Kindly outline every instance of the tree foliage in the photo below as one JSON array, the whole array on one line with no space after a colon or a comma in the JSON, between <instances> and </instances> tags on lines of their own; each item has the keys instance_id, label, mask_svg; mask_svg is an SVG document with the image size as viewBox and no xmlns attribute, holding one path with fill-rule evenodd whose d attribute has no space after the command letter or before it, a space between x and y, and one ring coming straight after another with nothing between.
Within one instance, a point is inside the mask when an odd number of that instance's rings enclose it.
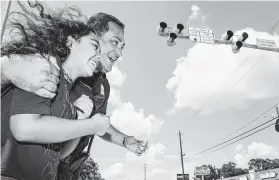
<instances>
[{"instance_id":1,"label":"tree foliage","mask_svg":"<svg viewBox=\"0 0 279 180\"><path fill-rule=\"evenodd\" d=\"M279 159L267 159L255 158L257 159L252 159L248 162L249 168L250 169L254 169L256 172L261 171L277 168L279 168Z\"/></svg>"},{"instance_id":2,"label":"tree foliage","mask_svg":"<svg viewBox=\"0 0 279 180\"><path fill-rule=\"evenodd\" d=\"M97 163L93 161L94 160L90 157L89 157L82 166L81 169L79 180L104 180L101 176L100 171L99 173L99 168Z\"/></svg>"}]
</instances>

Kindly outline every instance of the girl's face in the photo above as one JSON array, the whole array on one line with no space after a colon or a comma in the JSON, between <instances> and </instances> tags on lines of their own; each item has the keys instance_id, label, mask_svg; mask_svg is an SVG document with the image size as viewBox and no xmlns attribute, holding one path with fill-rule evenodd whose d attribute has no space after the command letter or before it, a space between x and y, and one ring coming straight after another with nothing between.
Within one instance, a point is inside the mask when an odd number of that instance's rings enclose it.
<instances>
[{"instance_id":1,"label":"girl's face","mask_svg":"<svg viewBox=\"0 0 279 180\"><path fill-rule=\"evenodd\" d=\"M71 46L71 50L70 57L75 65L77 71L81 76L82 77L91 77L96 69L98 67L101 60L100 49L99 43L96 37L92 32L88 35L83 37L78 40L74 40L74 39L70 37Z\"/></svg>"}]
</instances>

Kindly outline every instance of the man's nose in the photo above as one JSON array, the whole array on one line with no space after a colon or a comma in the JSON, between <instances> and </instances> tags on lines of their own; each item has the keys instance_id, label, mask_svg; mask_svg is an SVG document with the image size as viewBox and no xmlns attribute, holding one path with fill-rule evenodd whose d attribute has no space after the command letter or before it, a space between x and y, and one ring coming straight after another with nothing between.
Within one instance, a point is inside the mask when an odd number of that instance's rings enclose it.
<instances>
[{"instance_id":1,"label":"man's nose","mask_svg":"<svg viewBox=\"0 0 279 180\"><path fill-rule=\"evenodd\" d=\"M122 49L121 48L117 48L116 51L116 52L118 56L118 58L122 57Z\"/></svg>"}]
</instances>

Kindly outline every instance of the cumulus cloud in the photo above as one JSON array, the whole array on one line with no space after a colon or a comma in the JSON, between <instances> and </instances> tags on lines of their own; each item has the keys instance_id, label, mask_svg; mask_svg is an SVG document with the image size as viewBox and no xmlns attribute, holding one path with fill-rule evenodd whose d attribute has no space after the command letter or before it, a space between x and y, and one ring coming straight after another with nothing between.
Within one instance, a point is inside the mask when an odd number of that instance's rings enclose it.
<instances>
[{"instance_id":1,"label":"cumulus cloud","mask_svg":"<svg viewBox=\"0 0 279 180\"><path fill-rule=\"evenodd\" d=\"M276 148L266 144L259 142L252 142L247 148L247 149L243 151L238 153L234 156L235 160L236 164L237 162L238 167L245 168L247 168L249 160L253 158L264 158L264 159L268 158L272 159L273 158L278 158L279 156L279 152Z\"/></svg>"},{"instance_id":2,"label":"cumulus cloud","mask_svg":"<svg viewBox=\"0 0 279 180\"><path fill-rule=\"evenodd\" d=\"M180 171L176 171L176 167L170 165L174 163L175 161L179 160L179 156L176 156L176 159L174 159L174 155L167 154L167 147L160 143L157 143L150 146L146 153L141 156L137 156L130 152L126 153L125 160L122 162L117 163L108 169L103 171L104 177L108 177L107 180L113 180L119 178L117 177L122 177L122 179L135 179L135 177L143 177L143 164L146 163L147 165L147 177L151 180L155 180L159 178L163 180L173 179L173 175ZM185 171L192 170L195 164L191 163L192 164L185 164ZM111 173L110 169L114 167L118 167L116 172ZM120 170L119 166L121 166L121 172ZM120 165L122 164L125 166Z\"/></svg>"},{"instance_id":3,"label":"cumulus cloud","mask_svg":"<svg viewBox=\"0 0 279 180\"><path fill-rule=\"evenodd\" d=\"M127 76L126 73L121 71L117 66L113 66L112 71L108 73L107 72L107 77L109 81L112 86L116 86L121 87L123 84Z\"/></svg>"},{"instance_id":4,"label":"cumulus cloud","mask_svg":"<svg viewBox=\"0 0 279 180\"><path fill-rule=\"evenodd\" d=\"M236 151L238 152L242 150L243 146L242 144L238 144L236 147Z\"/></svg>"},{"instance_id":5,"label":"cumulus cloud","mask_svg":"<svg viewBox=\"0 0 279 180\"><path fill-rule=\"evenodd\" d=\"M106 178L114 177L118 178L122 176L123 172L123 168L124 164L119 162L120 163L116 163L110 167L102 173L102 176Z\"/></svg>"},{"instance_id":6,"label":"cumulus cloud","mask_svg":"<svg viewBox=\"0 0 279 180\"><path fill-rule=\"evenodd\" d=\"M206 25L206 19L207 21L208 14L204 13L201 8L195 4L191 6L191 11L192 11L190 16L188 17L187 24L191 26L203 27L204 28L208 27L207 23Z\"/></svg>"},{"instance_id":7,"label":"cumulus cloud","mask_svg":"<svg viewBox=\"0 0 279 180\"><path fill-rule=\"evenodd\" d=\"M146 116L144 115L144 111L143 109L139 109L137 110L134 105L130 102L125 102L120 105L120 106L116 107L112 114L111 119L111 123L120 130L124 132L125 133L130 134L136 136L150 135L158 133L160 129L163 124L163 121L159 120L155 115L150 114Z\"/></svg>"},{"instance_id":8,"label":"cumulus cloud","mask_svg":"<svg viewBox=\"0 0 279 180\"><path fill-rule=\"evenodd\" d=\"M167 81L166 88L173 93L175 98L174 109L190 108L196 110L202 107L204 113L208 113L219 110L227 110L231 108L245 108L255 101L261 99L271 98L279 95L279 87L278 80L279 74L278 70L279 66L279 54L274 52L264 51L246 48L242 48L240 53L235 54L231 52L231 47L227 45L214 45L198 43L188 51L187 55L176 60L176 67L171 78ZM256 44L256 38L274 40L279 46L279 36L272 36L264 32L258 32L251 28L247 28L242 30L236 31L235 35L239 35L244 31L248 33L249 37L247 43L252 44Z\"/></svg>"},{"instance_id":9,"label":"cumulus cloud","mask_svg":"<svg viewBox=\"0 0 279 180\"><path fill-rule=\"evenodd\" d=\"M194 4L194 5L191 6L192 13L189 17L189 20L193 20L198 18L200 14L201 8L200 10L200 6L199 8L198 6Z\"/></svg>"},{"instance_id":10,"label":"cumulus cloud","mask_svg":"<svg viewBox=\"0 0 279 180\"><path fill-rule=\"evenodd\" d=\"M158 119L155 115L151 114L146 115L143 109L136 109L132 102L123 102L121 99L120 90L116 89L122 86L127 76L126 73L122 72L116 65L108 75L107 73L107 77L110 83L111 87L110 95L109 100L109 104L113 106L109 110L108 114L111 114L111 124L112 124L121 131L125 133L130 135L139 136L150 135L158 133L160 129L164 122Z\"/></svg>"}]
</instances>

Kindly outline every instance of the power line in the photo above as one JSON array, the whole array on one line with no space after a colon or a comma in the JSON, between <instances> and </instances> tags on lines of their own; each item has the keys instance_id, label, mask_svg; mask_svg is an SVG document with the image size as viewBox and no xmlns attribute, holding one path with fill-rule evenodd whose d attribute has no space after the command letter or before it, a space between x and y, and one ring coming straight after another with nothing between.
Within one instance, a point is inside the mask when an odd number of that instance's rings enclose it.
<instances>
[{"instance_id":1,"label":"power line","mask_svg":"<svg viewBox=\"0 0 279 180\"><path fill-rule=\"evenodd\" d=\"M264 123L262 123L262 124L247 131L241 134L226 141L218 144L214 146L204 150L200 152L196 153L192 155L191 156L191 157L197 155L199 155L200 154L211 150L224 144L237 138L254 130L274 120L278 118L277 116L276 118L272 118L272 119ZM187 158L189 158L188 156Z\"/></svg>"},{"instance_id":2,"label":"power line","mask_svg":"<svg viewBox=\"0 0 279 180\"><path fill-rule=\"evenodd\" d=\"M254 134L264 130L265 129L266 129L276 124L277 123L272 123L274 124L271 124L261 129L259 129L259 130L252 133L246 136L242 137L242 138L235 141L231 143L226 145L227 146L223 146L223 147L218 149L212 152L216 152L228 146L240 141L241 140L242 140Z\"/></svg>"},{"instance_id":3,"label":"power line","mask_svg":"<svg viewBox=\"0 0 279 180\"><path fill-rule=\"evenodd\" d=\"M279 102L264 112L262 113L257 117L253 119L246 124L235 131L231 133L225 137L219 140L217 141L219 141L223 140L239 131L243 129L253 122L257 120L271 110L278 105L279 105Z\"/></svg>"},{"instance_id":4,"label":"power line","mask_svg":"<svg viewBox=\"0 0 279 180\"><path fill-rule=\"evenodd\" d=\"M240 68L243 63L249 58L247 57L248 58L244 58L246 59L242 61L240 65L235 68L230 74L228 80L232 78L232 76L236 71L236 70ZM195 118L197 114L200 113L200 112L205 105L209 103L209 99L208 101L206 101L202 104L198 110L192 117L193 118L194 116ZM222 83L222 87L223 85L226 81L223 81ZM213 92L210 94L213 95Z\"/></svg>"},{"instance_id":5,"label":"power line","mask_svg":"<svg viewBox=\"0 0 279 180\"><path fill-rule=\"evenodd\" d=\"M257 62L243 75L232 87L225 92L221 98L214 102L216 103L220 101L226 97L232 89L238 85L240 81L244 79L249 73L262 59L263 58L259 58L259 60L257 60Z\"/></svg>"},{"instance_id":6,"label":"power line","mask_svg":"<svg viewBox=\"0 0 279 180\"><path fill-rule=\"evenodd\" d=\"M227 138L228 137L229 137L239 131L243 129L253 122L254 122L260 118L260 117L264 115L278 105L279 105L279 102L277 103L270 108L263 112L257 117L253 119L246 124L235 131L222 138L217 141L218 142L223 140ZM191 151L191 152L195 152L199 150L193 150L195 151Z\"/></svg>"},{"instance_id":7,"label":"power line","mask_svg":"<svg viewBox=\"0 0 279 180\"><path fill-rule=\"evenodd\" d=\"M271 28L268 32L270 35L271 33L279 24L279 20L277 20L277 21Z\"/></svg>"}]
</instances>

